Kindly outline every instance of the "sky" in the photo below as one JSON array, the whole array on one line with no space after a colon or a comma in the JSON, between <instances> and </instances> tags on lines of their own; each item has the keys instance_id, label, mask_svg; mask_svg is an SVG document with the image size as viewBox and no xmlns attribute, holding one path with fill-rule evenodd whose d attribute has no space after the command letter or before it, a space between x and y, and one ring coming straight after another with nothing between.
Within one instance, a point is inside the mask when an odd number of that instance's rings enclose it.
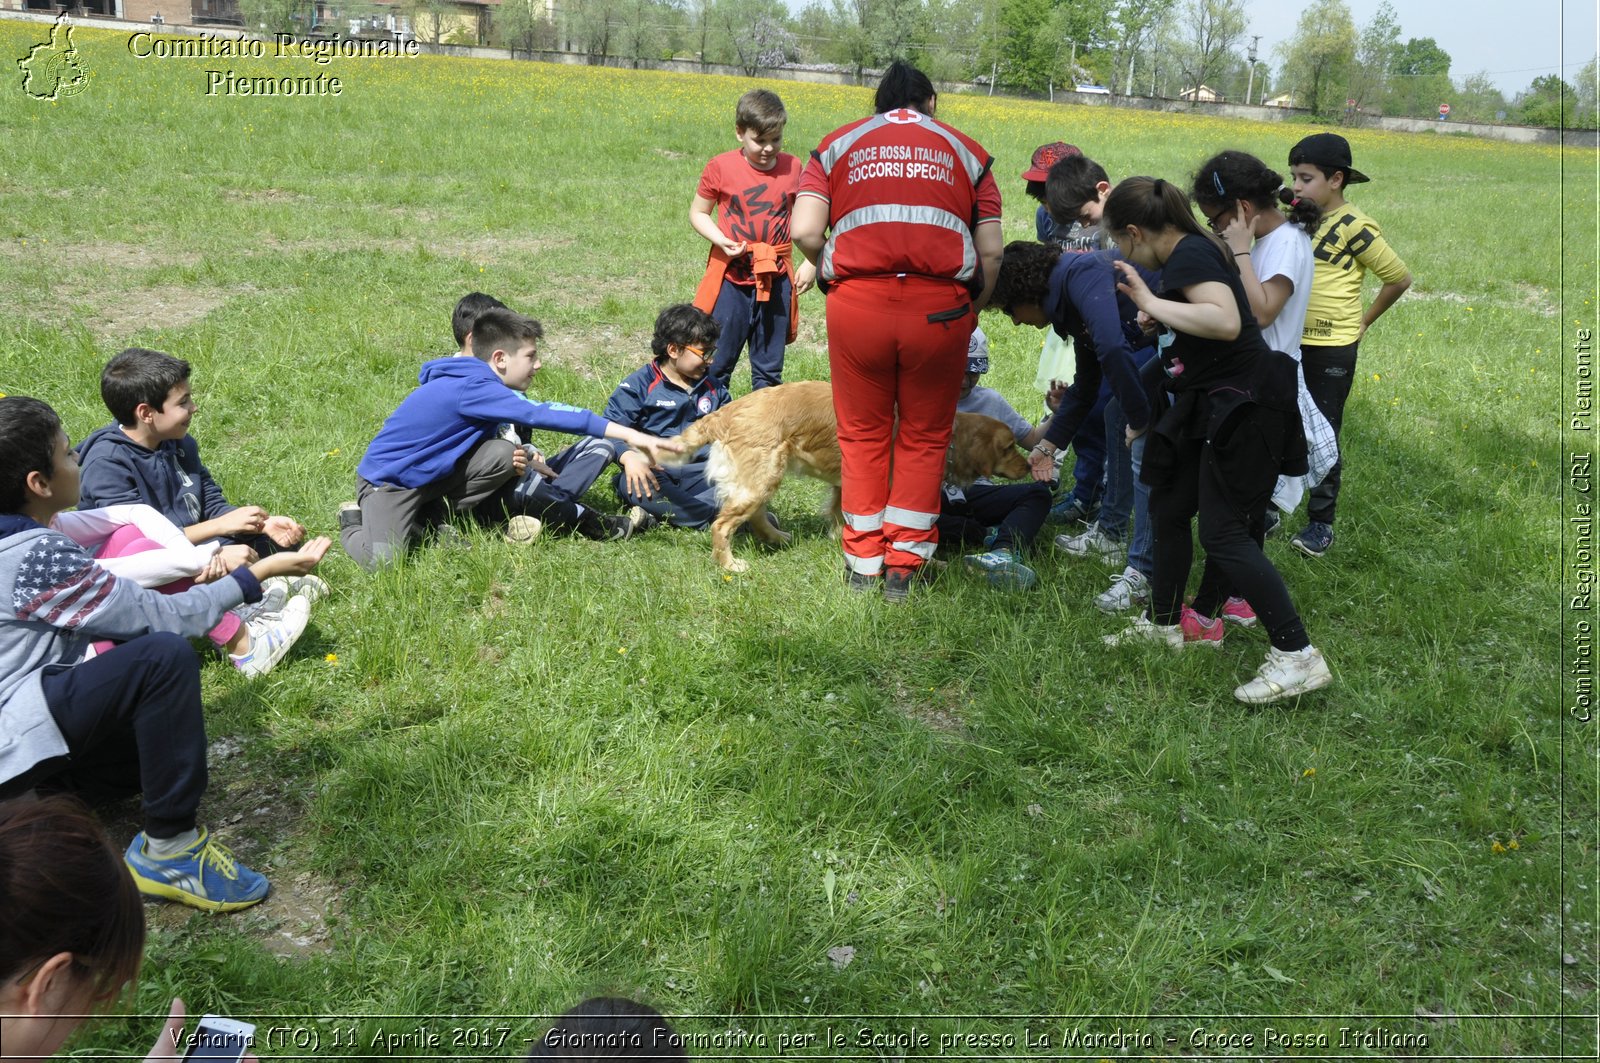
<instances>
[{"instance_id":1,"label":"sky","mask_svg":"<svg viewBox=\"0 0 1600 1063\"><path fill-rule=\"evenodd\" d=\"M1390 0L1401 28L1400 40L1430 37L1452 58L1450 73L1455 81L1484 70L1509 100L1542 74L1558 73L1572 85L1582 69L1597 53L1597 0ZM1245 0L1251 35L1260 34L1259 57L1277 69L1276 46L1292 37L1306 0L1292 4L1276 0ZM1371 19L1382 0L1346 0L1358 30Z\"/></svg>"}]
</instances>

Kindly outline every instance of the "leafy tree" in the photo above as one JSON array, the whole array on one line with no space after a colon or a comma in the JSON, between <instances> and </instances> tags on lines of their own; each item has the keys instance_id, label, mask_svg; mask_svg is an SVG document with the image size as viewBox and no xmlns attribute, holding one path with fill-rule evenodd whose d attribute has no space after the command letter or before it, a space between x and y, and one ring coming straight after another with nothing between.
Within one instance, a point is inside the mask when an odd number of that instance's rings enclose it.
<instances>
[{"instance_id":1,"label":"leafy tree","mask_svg":"<svg viewBox=\"0 0 1600 1063\"><path fill-rule=\"evenodd\" d=\"M617 6L622 21L617 34L617 53L627 57L636 69L642 61L655 58L662 53L666 40L666 25L662 18L665 13L655 0L625 0Z\"/></svg>"},{"instance_id":2,"label":"leafy tree","mask_svg":"<svg viewBox=\"0 0 1600 1063\"><path fill-rule=\"evenodd\" d=\"M1217 78L1227 64L1227 59L1244 33L1247 24L1242 0L1187 0L1177 18L1177 25L1170 51L1186 82L1185 88L1196 88Z\"/></svg>"},{"instance_id":3,"label":"leafy tree","mask_svg":"<svg viewBox=\"0 0 1600 1063\"><path fill-rule=\"evenodd\" d=\"M795 38L785 24L786 9L780 0L717 0L714 10L714 17L731 53L733 62L748 76L755 76L761 69L782 65L792 59L797 52Z\"/></svg>"},{"instance_id":4,"label":"leafy tree","mask_svg":"<svg viewBox=\"0 0 1600 1063\"><path fill-rule=\"evenodd\" d=\"M1370 107L1380 102L1386 91L1389 73L1399 48L1400 27L1394 9L1386 2L1382 2L1367 25L1361 27L1349 81L1349 98L1355 99L1358 110Z\"/></svg>"},{"instance_id":5,"label":"leafy tree","mask_svg":"<svg viewBox=\"0 0 1600 1063\"><path fill-rule=\"evenodd\" d=\"M1432 38L1411 38L1398 48L1390 70L1390 86L1383 105L1385 114L1414 115L1433 114L1441 103L1449 102L1455 91L1449 77L1450 57Z\"/></svg>"},{"instance_id":6,"label":"leafy tree","mask_svg":"<svg viewBox=\"0 0 1600 1063\"><path fill-rule=\"evenodd\" d=\"M1108 14L1106 35L1111 43L1106 85L1113 92L1133 93L1135 62L1141 51L1148 48L1155 40L1157 27L1164 15L1171 11L1175 0L1118 0Z\"/></svg>"},{"instance_id":7,"label":"leafy tree","mask_svg":"<svg viewBox=\"0 0 1600 1063\"><path fill-rule=\"evenodd\" d=\"M1577 102L1577 121L1585 127L1592 128L1596 126L1597 112L1600 112L1600 55L1590 60L1580 72L1575 87Z\"/></svg>"},{"instance_id":8,"label":"leafy tree","mask_svg":"<svg viewBox=\"0 0 1600 1063\"><path fill-rule=\"evenodd\" d=\"M1466 121L1491 122L1503 120L1496 116L1509 113L1512 109L1501 92L1486 72L1478 72L1464 79L1452 105L1451 117Z\"/></svg>"},{"instance_id":9,"label":"leafy tree","mask_svg":"<svg viewBox=\"0 0 1600 1063\"><path fill-rule=\"evenodd\" d=\"M1539 76L1533 82L1529 90L1519 96L1517 103L1523 124L1550 127L1568 127L1573 125L1577 104L1575 90L1556 74Z\"/></svg>"},{"instance_id":10,"label":"leafy tree","mask_svg":"<svg viewBox=\"0 0 1600 1063\"><path fill-rule=\"evenodd\" d=\"M261 29L268 33L288 33L302 35L309 33L312 28L311 20L314 16L314 4L309 0L240 0L239 7L246 27Z\"/></svg>"},{"instance_id":11,"label":"leafy tree","mask_svg":"<svg viewBox=\"0 0 1600 1063\"><path fill-rule=\"evenodd\" d=\"M554 25L546 18L543 3L538 0L506 0L495 14L494 31L501 45L515 52L519 50L530 54L534 51L553 49L556 43Z\"/></svg>"},{"instance_id":12,"label":"leafy tree","mask_svg":"<svg viewBox=\"0 0 1600 1063\"><path fill-rule=\"evenodd\" d=\"M1335 115L1343 110L1351 67L1355 58L1356 32L1348 6L1341 0L1325 0L1304 10L1294 36L1280 48L1284 61L1284 75L1302 105L1321 117Z\"/></svg>"}]
</instances>

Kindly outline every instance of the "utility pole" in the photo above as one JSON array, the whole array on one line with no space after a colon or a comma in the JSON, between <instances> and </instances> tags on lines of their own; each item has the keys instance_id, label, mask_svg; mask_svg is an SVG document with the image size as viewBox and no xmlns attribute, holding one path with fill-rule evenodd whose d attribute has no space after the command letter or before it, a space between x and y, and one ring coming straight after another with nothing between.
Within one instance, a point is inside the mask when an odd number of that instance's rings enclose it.
<instances>
[{"instance_id":1,"label":"utility pole","mask_svg":"<svg viewBox=\"0 0 1600 1063\"><path fill-rule=\"evenodd\" d=\"M1245 102L1247 106L1250 104L1254 77L1258 54L1258 43L1261 35L1253 35L1247 55L1250 67L1246 98Z\"/></svg>"}]
</instances>

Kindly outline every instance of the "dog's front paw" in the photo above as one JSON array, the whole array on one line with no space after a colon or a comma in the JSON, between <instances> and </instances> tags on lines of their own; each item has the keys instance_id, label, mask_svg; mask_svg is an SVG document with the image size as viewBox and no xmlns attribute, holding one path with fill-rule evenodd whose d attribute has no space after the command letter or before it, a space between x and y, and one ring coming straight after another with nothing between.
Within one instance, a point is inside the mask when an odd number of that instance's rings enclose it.
<instances>
[{"instance_id":1,"label":"dog's front paw","mask_svg":"<svg viewBox=\"0 0 1600 1063\"><path fill-rule=\"evenodd\" d=\"M749 568L749 563L744 560L733 557L724 567L726 571L737 574L746 572Z\"/></svg>"}]
</instances>

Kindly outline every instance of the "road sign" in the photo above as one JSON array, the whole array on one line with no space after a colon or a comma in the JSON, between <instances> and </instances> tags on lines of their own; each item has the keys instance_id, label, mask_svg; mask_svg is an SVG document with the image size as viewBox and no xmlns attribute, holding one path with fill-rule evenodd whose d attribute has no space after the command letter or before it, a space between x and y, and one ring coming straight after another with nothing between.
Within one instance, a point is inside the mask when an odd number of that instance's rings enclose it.
<instances>
[{"instance_id":1,"label":"road sign","mask_svg":"<svg viewBox=\"0 0 1600 1063\"><path fill-rule=\"evenodd\" d=\"M1444 103L1439 106L1439 113L1441 117L1449 115L1451 109L1449 103Z\"/></svg>"}]
</instances>

